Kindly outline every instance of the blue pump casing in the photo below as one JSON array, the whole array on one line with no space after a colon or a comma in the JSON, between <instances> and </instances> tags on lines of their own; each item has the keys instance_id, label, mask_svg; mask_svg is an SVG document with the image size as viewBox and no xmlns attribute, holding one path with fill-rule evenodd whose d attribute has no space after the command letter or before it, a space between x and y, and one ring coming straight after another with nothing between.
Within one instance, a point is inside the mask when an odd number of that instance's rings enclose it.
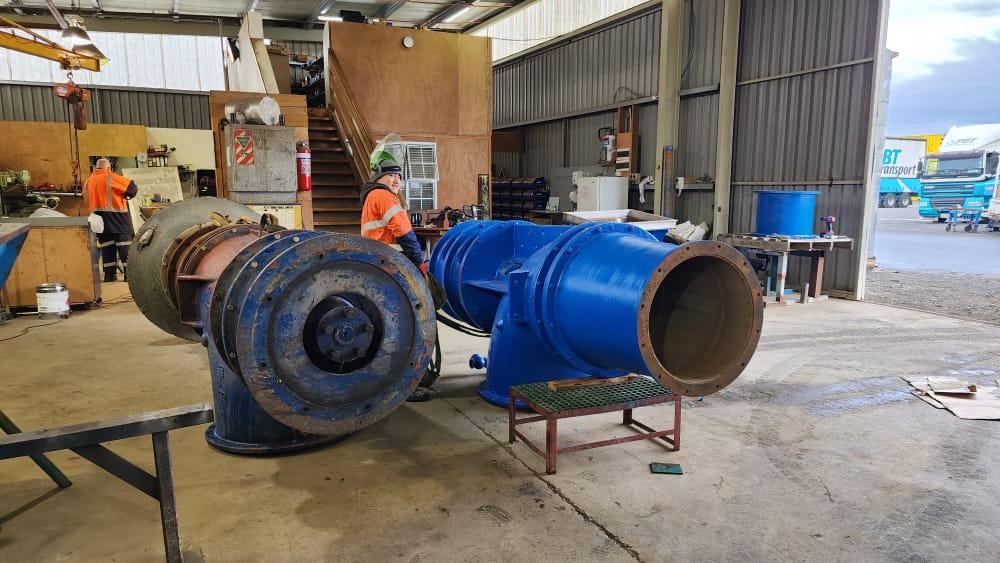
<instances>
[{"instance_id":1,"label":"blue pump casing","mask_svg":"<svg viewBox=\"0 0 1000 563\"><path fill-rule=\"evenodd\" d=\"M680 246L660 242L644 230L627 224L594 223L572 226L543 226L517 221L500 222L472 221L452 226L435 247L429 270L442 282L448 297L445 313L491 334L486 381L480 386L480 395L492 403L506 405L510 385L589 376L612 377L631 372L653 376L674 393L697 396L713 393L732 382L746 366L759 340L763 306L759 286L746 259L736 249L710 240Z\"/></svg>"}]
</instances>

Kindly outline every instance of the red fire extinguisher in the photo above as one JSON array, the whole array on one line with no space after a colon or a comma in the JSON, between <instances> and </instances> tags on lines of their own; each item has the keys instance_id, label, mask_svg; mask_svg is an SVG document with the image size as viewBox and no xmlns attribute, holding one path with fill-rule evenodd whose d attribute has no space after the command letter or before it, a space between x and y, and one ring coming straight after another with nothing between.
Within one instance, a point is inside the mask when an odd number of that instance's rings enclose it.
<instances>
[{"instance_id":1,"label":"red fire extinguisher","mask_svg":"<svg viewBox=\"0 0 1000 563\"><path fill-rule=\"evenodd\" d=\"M312 187L311 180L311 152L306 142L299 142L296 146L297 178L297 191L310 191Z\"/></svg>"}]
</instances>

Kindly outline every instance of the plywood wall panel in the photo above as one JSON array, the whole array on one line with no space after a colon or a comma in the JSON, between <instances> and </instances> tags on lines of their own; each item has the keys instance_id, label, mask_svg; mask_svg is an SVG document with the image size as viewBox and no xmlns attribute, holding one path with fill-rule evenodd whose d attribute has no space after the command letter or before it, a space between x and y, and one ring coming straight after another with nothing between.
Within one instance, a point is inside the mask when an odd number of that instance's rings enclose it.
<instances>
[{"instance_id":1,"label":"plywood wall panel","mask_svg":"<svg viewBox=\"0 0 1000 563\"><path fill-rule=\"evenodd\" d=\"M32 183L48 182L66 187L72 184L70 137L69 127L66 123L17 121L0 121L0 138L17 141L6 143L0 154L0 169L28 170L32 177ZM81 165L80 182L85 181L89 173L89 158L93 156L131 156L146 151L147 146L145 126L134 125L90 124L87 129L78 132Z\"/></svg>"},{"instance_id":2,"label":"plywood wall panel","mask_svg":"<svg viewBox=\"0 0 1000 563\"><path fill-rule=\"evenodd\" d=\"M436 142L439 168L438 207L456 207L476 202L478 197L478 174L490 174L493 103L492 87L491 45L488 38L401 28L344 23L328 25L330 45L376 141L391 132L399 133L403 140ZM405 48L401 42L407 36L414 38L413 48Z\"/></svg>"}]
</instances>

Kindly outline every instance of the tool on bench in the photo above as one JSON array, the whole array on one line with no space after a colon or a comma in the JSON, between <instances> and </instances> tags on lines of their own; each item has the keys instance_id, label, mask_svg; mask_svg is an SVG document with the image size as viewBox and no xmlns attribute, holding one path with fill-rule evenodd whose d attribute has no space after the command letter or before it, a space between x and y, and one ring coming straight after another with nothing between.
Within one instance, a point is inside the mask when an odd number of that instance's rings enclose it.
<instances>
[{"instance_id":1,"label":"tool on bench","mask_svg":"<svg viewBox=\"0 0 1000 563\"><path fill-rule=\"evenodd\" d=\"M835 234L833 227L833 223L836 222L836 218L833 216L825 216L818 219L826 224L826 230L819 235L823 238L833 238Z\"/></svg>"}]
</instances>

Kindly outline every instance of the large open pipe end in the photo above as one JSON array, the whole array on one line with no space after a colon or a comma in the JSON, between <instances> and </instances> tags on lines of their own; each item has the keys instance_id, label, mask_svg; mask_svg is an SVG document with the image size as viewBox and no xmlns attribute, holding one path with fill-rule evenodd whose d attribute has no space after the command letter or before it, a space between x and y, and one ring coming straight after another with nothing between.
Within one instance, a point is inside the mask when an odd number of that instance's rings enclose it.
<instances>
[{"instance_id":1,"label":"large open pipe end","mask_svg":"<svg viewBox=\"0 0 1000 563\"><path fill-rule=\"evenodd\" d=\"M734 381L745 368L756 348L760 335L763 317L763 302L760 287L752 268L744 256L730 246L712 240L685 244L669 254L659 265L645 287L640 304L638 330L640 350L649 372L673 393L686 396L703 396L719 391Z\"/></svg>"}]
</instances>

